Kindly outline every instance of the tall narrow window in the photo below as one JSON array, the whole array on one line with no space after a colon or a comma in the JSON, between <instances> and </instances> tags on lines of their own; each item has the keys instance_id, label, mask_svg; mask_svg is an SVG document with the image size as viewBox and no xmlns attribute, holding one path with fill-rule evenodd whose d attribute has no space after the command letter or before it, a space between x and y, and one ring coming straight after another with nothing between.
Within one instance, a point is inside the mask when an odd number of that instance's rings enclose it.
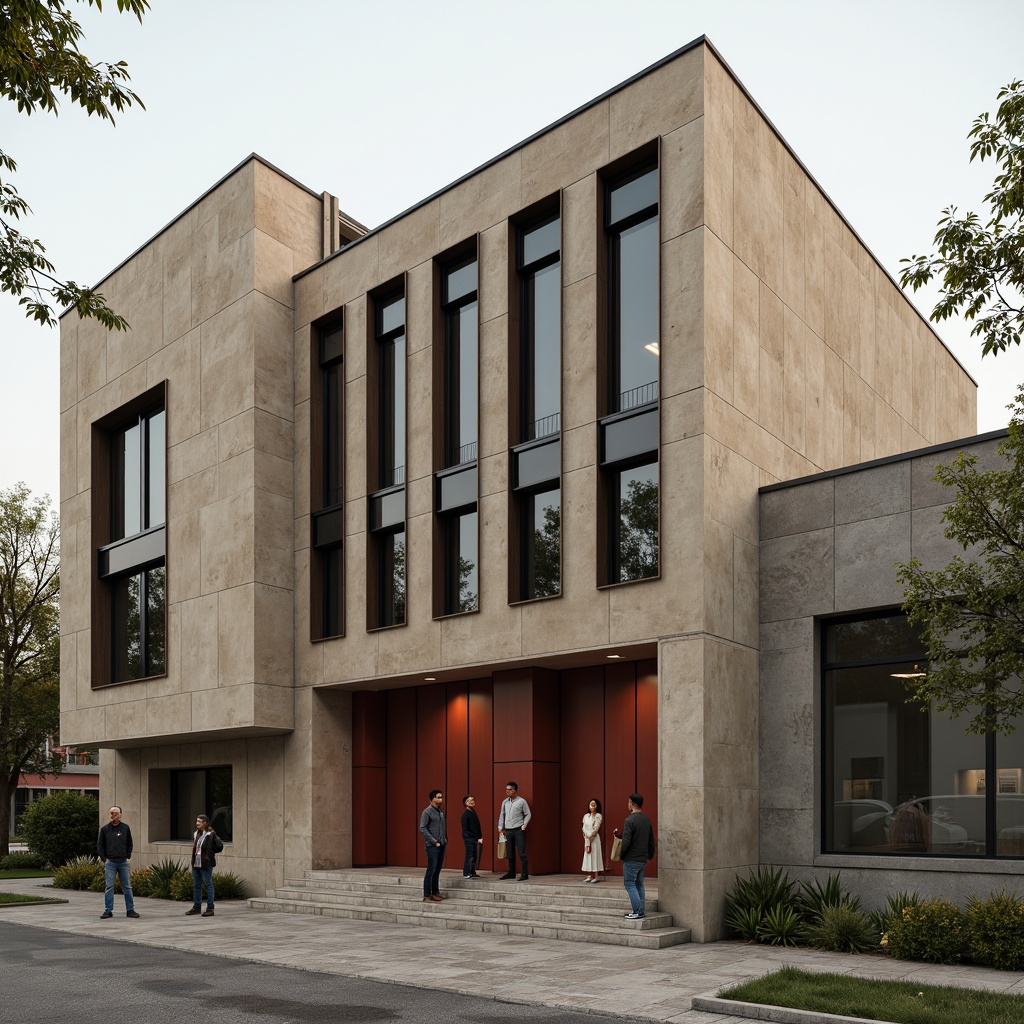
<instances>
[{"instance_id":1,"label":"tall narrow window","mask_svg":"<svg viewBox=\"0 0 1024 1024\"><path fill-rule=\"evenodd\" d=\"M122 682L166 673L166 590L165 567L166 471L166 428L161 387L159 403L119 421L108 435L110 448L110 521L106 544L99 546L99 575L106 585L103 598L104 616L110 612L109 655L97 662L97 675L109 682Z\"/></svg>"},{"instance_id":2,"label":"tall narrow window","mask_svg":"<svg viewBox=\"0 0 1024 1024\"><path fill-rule=\"evenodd\" d=\"M517 540L510 548L510 601L527 600L560 594L560 510L561 302L560 218L556 210L519 225L515 231L517 280L519 291L518 372L518 421L511 434L516 442L510 454L512 492L512 536Z\"/></svg>"},{"instance_id":3,"label":"tall narrow window","mask_svg":"<svg viewBox=\"0 0 1024 1024\"><path fill-rule=\"evenodd\" d=\"M311 635L314 640L338 636L344 632L343 595L344 439L344 326L342 318L334 317L315 333L313 367L313 411L311 418L313 468L311 502L311 592L312 596Z\"/></svg>"},{"instance_id":4,"label":"tall narrow window","mask_svg":"<svg viewBox=\"0 0 1024 1024\"><path fill-rule=\"evenodd\" d=\"M659 224L658 166L649 163L606 180L604 209L607 246L607 385L603 398L608 413L599 422L600 489L599 506L608 553L598 571L599 583L615 584L659 575L659 363L660 359Z\"/></svg>"},{"instance_id":5,"label":"tall narrow window","mask_svg":"<svg viewBox=\"0 0 1024 1024\"><path fill-rule=\"evenodd\" d=\"M658 208L658 167L648 167L611 183L606 192L606 226L609 242L609 412L620 412L658 400L658 363L660 351L658 257L659 233Z\"/></svg>"},{"instance_id":6,"label":"tall narrow window","mask_svg":"<svg viewBox=\"0 0 1024 1024\"><path fill-rule=\"evenodd\" d=\"M478 331L477 260L475 254L456 258L440 265L440 279L441 379L443 383L442 421L442 444L435 475L436 544L435 565L439 582L435 595L435 615L444 615L477 610L479 602L477 443L478 439Z\"/></svg>"},{"instance_id":7,"label":"tall narrow window","mask_svg":"<svg viewBox=\"0 0 1024 1024\"><path fill-rule=\"evenodd\" d=\"M375 414L376 430L371 442L371 481L376 475L376 488L369 497L369 564L373 568L368 588L368 628L378 628L403 624L406 620L405 464L406 448L406 352L404 291L391 289L373 300L374 313L371 355L376 372L369 399Z\"/></svg>"}]
</instances>

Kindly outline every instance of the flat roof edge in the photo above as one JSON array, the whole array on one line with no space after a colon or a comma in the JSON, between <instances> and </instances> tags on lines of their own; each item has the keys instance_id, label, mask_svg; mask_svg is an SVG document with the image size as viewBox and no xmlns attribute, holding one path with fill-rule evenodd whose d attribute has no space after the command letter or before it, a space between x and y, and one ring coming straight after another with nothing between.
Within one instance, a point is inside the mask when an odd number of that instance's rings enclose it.
<instances>
[{"instance_id":1,"label":"flat roof edge","mask_svg":"<svg viewBox=\"0 0 1024 1024\"><path fill-rule=\"evenodd\" d=\"M991 440L1008 437L1008 428L1003 428L981 434L970 436L868 461L762 486L758 490L758 495L826 479L833 478L881 466L962 448Z\"/></svg>"}]
</instances>

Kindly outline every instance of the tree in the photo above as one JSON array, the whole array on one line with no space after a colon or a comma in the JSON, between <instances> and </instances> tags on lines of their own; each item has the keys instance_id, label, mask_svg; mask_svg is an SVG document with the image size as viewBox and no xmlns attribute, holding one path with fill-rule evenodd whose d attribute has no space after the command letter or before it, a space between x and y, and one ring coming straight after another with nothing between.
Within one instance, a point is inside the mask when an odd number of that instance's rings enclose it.
<instances>
[{"instance_id":1,"label":"tree","mask_svg":"<svg viewBox=\"0 0 1024 1024\"><path fill-rule=\"evenodd\" d=\"M29 115L39 110L57 115L61 95L91 114L114 123L114 114L134 104L143 105L139 97L125 85L129 79L126 63L91 63L78 47L83 31L63 0L13 0L0 5L0 95L15 103L19 112ZM0 289L19 299L28 317L51 326L57 324L52 305L73 307L82 318L94 318L110 329L127 330L127 321L109 308L100 292L58 279L41 243L17 230L14 223L30 213L30 207L8 178L18 168L12 156L0 149ZM120 12L128 11L141 20L150 0L116 0ZM84 0L101 11L103 0Z\"/></svg>"},{"instance_id":2,"label":"tree","mask_svg":"<svg viewBox=\"0 0 1024 1024\"><path fill-rule=\"evenodd\" d=\"M936 323L962 312L965 319L977 321L970 334L983 339L982 353L994 355L1020 343L1024 322L1024 179L1024 82L1013 81L998 93L999 106L993 121L987 112L977 117L969 133L971 161L993 158L1001 165L992 190L984 197L991 209L986 223L972 211L959 218L955 205L945 208L934 239L937 254L905 258L899 281L903 287L911 286L915 291L935 278L941 277L941 296L929 317Z\"/></svg>"},{"instance_id":3,"label":"tree","mask_svg":"<svg viewBox=\"0 0 1024 1024\"><path fill-rule=\"evenodd\" d=\"M9 815L13 796L22 772L55 775L60 771L60 757L44 753L46 740L57 733L59 725L59 526L46 498L33 499L23 483L0 493L0 857L8 854Z\"/></svg>"},{"instance_id":4,"label":"tree","mask_svg":"<svg viewBox=\"0 0 1024 1024\"><path fill-rule=\"evenodd\" d=\"M621 580L640 579L656 575L658 571L659 535L658 482L649 480L629 480L626 497L621 500L619 520L619 560Z\"/></svg>"},{"instance_id":5,"label":"tree","mask_svg":"<svg viewBox=\"0 0 1024 1024\"><path fill-rule=\"evenodd\" d=\"M55 868L78 856L95 855L99 825L99 808L97 798L66 789L31 802L22 817L22 831L31 851L37 854Z\"/></svg>"},{"instance_id":6,"label":"tree","mask_svg":"<svg viewBox=\"0 0 1024 1024\"><path fill-rule=\"evenodd\" d=\"M1020 386L1013 406L1008 439L999 448L1007 467L979 472L975 456L960 452L951 465L939 467L934 479L955 489L955 498L944 514L946 537L973 551L966 557L958 555L942 570L926 570L917 558L896 567L905 593L905 609L911 622L921 626L929 662L922 677L907 681L916 699L951 715L971 714L968 732L1014 731L1016 719L1024 712L1024 695L1020 684L1024 676L1024 385Z\"/></svg>"}]
</instances>

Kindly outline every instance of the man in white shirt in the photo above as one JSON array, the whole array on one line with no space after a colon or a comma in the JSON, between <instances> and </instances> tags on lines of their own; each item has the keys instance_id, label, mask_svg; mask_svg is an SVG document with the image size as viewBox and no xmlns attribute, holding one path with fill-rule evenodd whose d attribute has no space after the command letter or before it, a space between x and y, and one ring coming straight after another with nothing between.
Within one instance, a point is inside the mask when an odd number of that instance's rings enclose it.
<instances>
[{"instance_id":1,"label":"man in white shirt","mask_svg":"<svg viewBox=\"0 0 1024 1024\"><path fill-rule=\"evenodd\" d=\"M508 872L501 879L516 879L516 855L517 849L522 865L522 873L518 880L529 880L525 833L531 814L529 806L525 799L518 795L518 786L516 782L510 781L506 786L506 797L502 803L498 823L499 839L504 838L506 842L506 850L509 862Z\"/></svg>"}]
</instances>

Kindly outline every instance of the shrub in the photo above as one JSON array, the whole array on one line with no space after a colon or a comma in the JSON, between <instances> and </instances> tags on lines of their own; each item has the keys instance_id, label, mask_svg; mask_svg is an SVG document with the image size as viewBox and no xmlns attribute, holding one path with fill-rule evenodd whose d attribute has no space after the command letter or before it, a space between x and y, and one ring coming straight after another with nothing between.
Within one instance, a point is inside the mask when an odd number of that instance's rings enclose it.
<instances>
[{"instance_id":1,"label":"shrub","mask_svg":"<svg viewBox=\"0 0 1024 1024\"><path fill-rule=\"evenodd\" d=\"M152 870L147 867L143 867L130 870L130 883L134 896L147 896L151 895ZM115 889L117 889L120 880L115 882Z\"/></svg>"},{"instance_id":2,"label":"shrub","mask_svg":"<svg viewBox=\"0 0 1024 1024\"><path fill-rule=\"evenodd\" d=\"M215 872L213 874L213 886L217 900L233 900L245 898L244 887L244 881L231 872ZM187 869L174 876L170 884L170 899L185 901L192 901L194 890L191 869ZM202 887L203 899L207 897L205 883Z\"/></svg>"},{"instance_id":3,"label":"shrub","mask_svg":"<svg viewBox=\"0 0 1024 1024\"><path fill-rule=\"evenodd\" d=\"M99 891L103 891L104 883L103 867L95 858L82 856L71 860L56 869L51 885L56 888L84 891L92 889L95 883L99 882Z\"/></svg>"},{"instance_id":4,"label":"shrub","mask_svg":"<svg viewBox=\"0 0 1024 1024\"><path fill-rule=\"evenodd\" d=\"M30 852L14 852L0 859L0 871L43 869L47 863L38 855Z\"/></svg>"},{"instance_id":5,"label":"shrub","mask_svg":"<svg viewBox=\"0 0 1024 1024\"><path fill-rule=\"evenodd\" d=\"M799 913L794 907L779 902L765 912L757 929L756 934L758 941L773 945L792 946L798 945L804 939L804 923Z\"/></svg>"},{"instance_id":6,"label":"shrub","mask_svg":"<svg viewBox=\"0 0 1024 1024\"><path fill-rule=\"evenodd\" d=\"M819 917L807 928L807 936L810 942L817 947L826 951L856 953L865 951L878 946L879 935L866 916L854 902L822 905Z\"/></svg>"},{"instance_id":7,"label":"shrub","mask_svg":"<svg viewBox=\"0 0 1024 1024\"><path fill-rule=\"evenodd\" d=\"M184 862L166 859L150 867L149 895L156 898L167 899L173 898L171 894L171 884L176 875L187 872Z\"/></svg>"},{"instance_id":8,"label":"shrub","mask_svg":"<svg viewBox=\"0 0 1024 1024\"><path fill-rule=\"evenodd\" d=\"M64 864L73 858L94 853L99 825L98 805L95 798L71 791L63 791L35 800L27 807L20 820L20 828L31 851L54 867Z\"/></svg>"},{"instance_id":9,"label":"shrub","mask_svg":"<svg viewBox=\"0 0 1024 1024\"><path fill-rule=\"evenodd\" d=\"M966 940L965 915L955 904L941 897L904 907L900 915L892 919L887 935L887 951L897 959L947 964L957 963L963 953Z\"/></svg>"},{"instance_id":10,"label":"shrub","mask_svg":"<svg viewBox=\"0 0 1024 1024\"><path fill-rule=\"evenodd\" d=\"M890 929L893 920L901 917L905 907L920 905L921 897L917 891L911 894L904 891L889 894L885 907L874 910L869 915L869 919L873 927L884 937Z\"/></svg>"},{"instance_id":11,"label":"shrub","mask_svg":"<svg viewBox=\"0 0 1024 1024\"><path fill-rule=\"evenodd\" d=\"M990 893L988 899L982 900L973 896L969 898L965 914L968 934L968 951L971 959L980 964L1000 969L1018 971L1024 969L1024 902L1015 893L1007 894L1005 889L998 894Z\"/></svg>"},{"instance_id":12,"label":"shrub","mask_svg":"<svg viewBox=\"0 0 1024 1024\"><path fill-rule=\"evenodd\" d=\"M795 898L796 905L805 921L811 926L821 921L825 908L845 906L859 911L860 901L846 890L841 882L839 873L829 875L823 885L816 880L801 883L801 891Z\"/></svg>"},{"instance_id":13,"label":"shrub","mask_svg":"<svg viewBox=\"0 0 1024 1024\"><path fill-rule=\"evenodd\" d=\"M767 913L775 907L781 906L796 913L795 901L793 891L797 882L789 880L788 872L760 865L756 870L751 869L747 878L737 878L732 889L727 893L726 922L730 929L749 942L759 938L758 931Z\"/></svg>"}]
</instances>

